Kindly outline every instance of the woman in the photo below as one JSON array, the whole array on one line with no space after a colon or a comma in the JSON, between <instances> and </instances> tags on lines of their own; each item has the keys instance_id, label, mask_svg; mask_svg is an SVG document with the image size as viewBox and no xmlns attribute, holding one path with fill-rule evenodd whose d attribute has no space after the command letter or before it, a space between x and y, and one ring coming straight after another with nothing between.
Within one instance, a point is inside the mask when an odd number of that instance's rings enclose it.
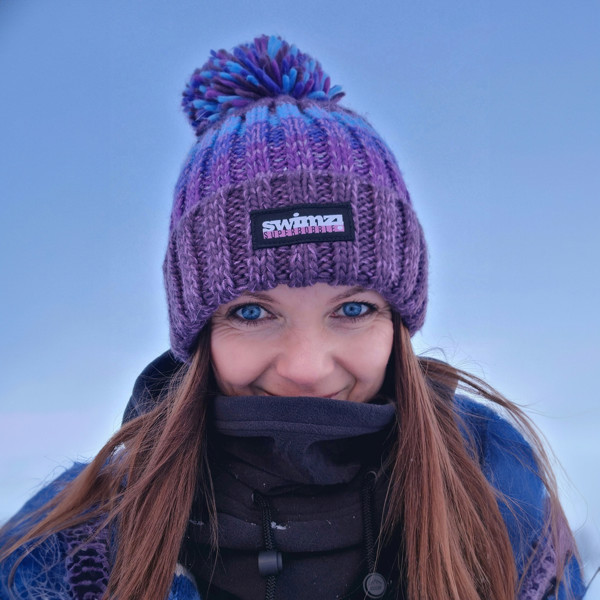
<instances>
[{"instance_id":1,"label":"woman","mask_svg":"<svg viewBox=\"0 0 600 600\"><path fill-rule=\"evenodd\" d=\"M75 465L36 496L2 529L2 597L207 599L340 598L512 599L579 598L584 592L575 549L541 445L521 411L482 382L443 363L414 356L410 338L423 324L427 300L427 253L424 237L395 159L379 135L364 119L337 103L343 95L314 60L279 38L263 36L230 52L213 52L208 62L193 74L182 103L198 136L177 183L164 269L171 328L171 350L151 364L138 379L121 428L89 465ZM479 402L454 393L458 385L480 397Z\"/></svg>"}]
</instances>

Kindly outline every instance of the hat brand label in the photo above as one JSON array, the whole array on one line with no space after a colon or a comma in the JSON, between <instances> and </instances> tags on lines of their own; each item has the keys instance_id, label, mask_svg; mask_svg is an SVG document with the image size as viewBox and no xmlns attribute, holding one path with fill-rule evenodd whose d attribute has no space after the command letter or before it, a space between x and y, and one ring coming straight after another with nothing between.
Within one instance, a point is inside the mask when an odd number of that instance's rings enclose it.
<instances>
[{"instance_id":1,"label":"hat brand label","mask_svg":"<svg viewBox=\"0 0 600 600\"><path fill-rule=\"evenodd\" d=\"M313 242L338 241L354 241L354 227L350 203L330 203L328 204L305 204L279 208L256 210L250 212L253 244L254 249Z\"/></svg>"},{"instance_id":2,"label":"hat brand label","mask_svg":"<svg viewBox=\"0 0 600 600\"><path fill-rule=\"evenodd\" d=\"M294 212L291 219L280 219L262 222L262 226L263 238L267 239L280 236L278 232L285 231L287 235L298 235L319 232L345 232L343 214L321 215L312 215L300 216L299 212Z\"/></svg>"}]
</instances>

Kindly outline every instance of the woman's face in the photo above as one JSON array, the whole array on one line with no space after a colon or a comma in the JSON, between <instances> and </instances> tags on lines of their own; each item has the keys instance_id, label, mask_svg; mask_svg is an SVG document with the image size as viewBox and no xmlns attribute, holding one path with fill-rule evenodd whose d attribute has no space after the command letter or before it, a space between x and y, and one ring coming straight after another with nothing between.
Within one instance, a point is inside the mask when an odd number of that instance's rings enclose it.
<instances>
[{"instance_id":1,"label":"woman's face","mask_svg":"<svg viewBox=\"0 0 600 600\"><path fill-rule=\"evenodd\" d=\"M211 341L212 364L220 392L230 396L257 395L326 397L363 403L376 395L382 385L393 342L391 311L386 301L376 292L359 287L337 286L319 283L311 287L295 288L281 285L269 291L247 292L235 300L220 307L212 318Z\"/></svg>"}]
</instances>

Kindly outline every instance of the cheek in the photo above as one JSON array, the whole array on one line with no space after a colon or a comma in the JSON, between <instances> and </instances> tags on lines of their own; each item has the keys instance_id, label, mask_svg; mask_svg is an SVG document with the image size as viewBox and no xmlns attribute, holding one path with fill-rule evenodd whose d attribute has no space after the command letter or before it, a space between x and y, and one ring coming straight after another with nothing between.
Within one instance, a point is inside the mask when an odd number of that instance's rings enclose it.
<instances>
[{"instance_id":1,"label":"cheek","mask_svg":"<svg viewBox=\"0 0 600 600\"><path fill-rule=\"evenodd\" d=\"M256 340L251 341L236 332L214 334L211 338L211 359L215 376L220 389L224 393L231 393L251 383L264 369L264 354L259 348Z\"/></svg>"},{"instance_id":2,"label":"cheek","mask_svg":"<svg viewBox=\"0 0 600 600\"><path fill-rule=\"evenodd\" d=\"M393 327L391 321L383 321L359 338L355 340L352 346L352 368L358 380L366 385L373 385L378 387L382 384L391 352L393 343Z\"/></svg>"}]
</instances>

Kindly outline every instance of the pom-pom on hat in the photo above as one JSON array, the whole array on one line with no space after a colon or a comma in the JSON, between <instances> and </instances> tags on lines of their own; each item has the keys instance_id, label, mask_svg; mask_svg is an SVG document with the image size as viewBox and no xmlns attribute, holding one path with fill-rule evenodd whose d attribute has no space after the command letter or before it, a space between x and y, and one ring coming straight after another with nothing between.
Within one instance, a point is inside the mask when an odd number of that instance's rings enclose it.
<instances>
[{"instance_id":1,"label":"pom-pom on hat","mask_svg":"<svg viewBox=\"0 0 600 600\"><path fill-rule=\"evenodd\" d=\"M344 95L340 86L331 86L329 76L324 73L319 63L278 37L262 36L250 44L240 45L233 50L233 55L223 50L211 52L211 57L204 67L195 71L184 92L182 105L198 136L212 123L240 108L246 107L262 98L274 98L287 95L297 99L305 98L314 100L337 101Z\"/></svg>"},{"instance_id":2,"label":"pom-pom on hat","mask_svg":"<svg viewBox=\"0 0 600 600\"><path fill-rule=\"evenodd\" d=\"M171 343L174 354L184 362L190 358L197 336L219 305L229 302L246 291L269 290L281 284L302 288L322 281L334 285L358 285L380 292L413 335L424 323L427 300L427 252L424 236L392 152L365 119L337 103L343 95L340 87L333 85L318 61L277 37L262 36L229 52L214 50L205 65L193 74L183 94L182 105L198 137L185 162L176 187L164 273L169 309Z\"/></svg>"}]
</instances>

